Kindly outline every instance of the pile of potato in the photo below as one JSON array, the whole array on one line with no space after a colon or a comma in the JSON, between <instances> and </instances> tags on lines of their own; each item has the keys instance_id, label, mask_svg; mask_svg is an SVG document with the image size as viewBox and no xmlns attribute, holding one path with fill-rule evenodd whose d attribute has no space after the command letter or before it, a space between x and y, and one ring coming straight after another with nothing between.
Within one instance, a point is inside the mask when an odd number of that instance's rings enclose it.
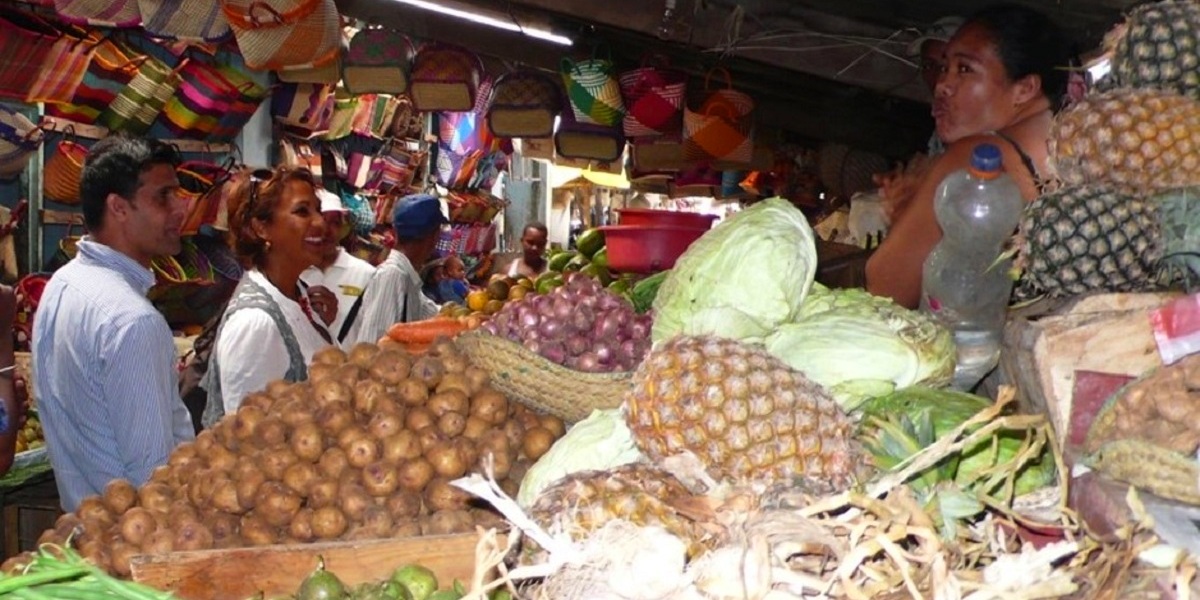
<instances>
[{"instance_id":1,"label":"pile of potato","mask_svg":"<svg viewBox=\"0 0 1200 600\"><path fill-rule=\"evenodd\" d=\"M370 539L473 531L475 525L499 526L503 519L448 482L472 472L481 472L489 456L499 484L514 496L526 470L565 430L558 418L539 415L490 388L486 372L471 365L451 342L441 341L421 357L390 345L359 344L348 353L330 347L315 356L306 383L274 382L263 392L248 396L239 410L173 452L167 465L159 467L141 490L120 479L109 484L102 495L85 499L76 513L65 515L39 541L61 542L74 531L74 543L82 555L119 576L128 576L132 556L177 551L351 539Z\"/></svg>"}]
</instances>

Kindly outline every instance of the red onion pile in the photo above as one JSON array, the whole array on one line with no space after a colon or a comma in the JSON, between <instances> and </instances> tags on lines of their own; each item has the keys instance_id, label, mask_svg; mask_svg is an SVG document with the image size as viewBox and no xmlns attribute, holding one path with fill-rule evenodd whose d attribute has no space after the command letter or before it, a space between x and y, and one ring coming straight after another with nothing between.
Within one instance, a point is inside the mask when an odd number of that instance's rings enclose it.
<instances>
[{"instance_id":1,"label":"red onion pile","mask_svg":"<svg viewBox=\"0 0 1200 600\"><path fill-rule=\"evenodd\" d=\"M577 273L569 273L565 284L549 294L529 296L522 300L508 303L480 328L490 333L520 344L550 361L584 373L633 371L650 349L651 316L638 314L627 300L605 289L594 279Z\"/></svg>"}]
</instances>

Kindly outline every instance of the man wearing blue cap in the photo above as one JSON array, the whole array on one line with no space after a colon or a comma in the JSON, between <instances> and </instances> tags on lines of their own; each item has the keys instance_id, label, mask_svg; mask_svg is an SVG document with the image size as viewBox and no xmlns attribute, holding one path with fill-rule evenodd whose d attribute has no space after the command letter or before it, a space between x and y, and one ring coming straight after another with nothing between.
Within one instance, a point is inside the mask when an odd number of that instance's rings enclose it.
<instances>
[{"instance_id":1,"label":"man wearing blue cap","mask_svg":"<svg viewBox=\"0 0 1200 600\"><path fill-rule=\"evenodd\" d=\"M441 204L436 196L422 194L409 196L399 200L394 208L392 222L397 243L383 263L379 265L363 296L362 312L358 341L374 343L384 336L391 325L400 322L412 322L432 318L438 313L439 307L422 293L422 281L415 265L424 265L433 255L442 227L449 223L442 211Z\"/></svg>"}]
</instances>

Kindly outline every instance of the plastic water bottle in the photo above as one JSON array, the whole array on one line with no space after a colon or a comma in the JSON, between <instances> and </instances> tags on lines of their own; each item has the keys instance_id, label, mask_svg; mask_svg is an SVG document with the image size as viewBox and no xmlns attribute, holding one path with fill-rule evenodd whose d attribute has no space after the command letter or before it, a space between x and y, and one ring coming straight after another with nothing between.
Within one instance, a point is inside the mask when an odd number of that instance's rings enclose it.
<instances>
[{"instance_id":1,"label":"plastic water bottle","mask_svg":"<svg viewBox=\"0 0 1200 600\"><path fill-rule=\"evenodd\" d=\"M935 214L944 235L924 262L921 305L953 332L957 350L957 364L954 377L954 388L969 391L998 364L1007 307L1012 287L1007 261L998 261L1005 243L1018 225L1023 205L1021 193L1014 181L1003 172L1001 151L993 144L979 144L973 151L969 168L952 173L940 184L935 197Z\"/></svg>"}]
</instances>

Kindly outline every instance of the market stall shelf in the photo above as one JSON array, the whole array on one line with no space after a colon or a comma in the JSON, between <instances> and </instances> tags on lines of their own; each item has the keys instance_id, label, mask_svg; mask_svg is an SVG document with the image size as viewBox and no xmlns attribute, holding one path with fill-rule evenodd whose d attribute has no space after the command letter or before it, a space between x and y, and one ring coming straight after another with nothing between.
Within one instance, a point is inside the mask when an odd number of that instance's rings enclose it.
<instances>
[{"instance_id":1,"label":"market stall shelf","mask_svg":"<svg viewBox=\"0 0 1200 600\"><path fill-rule=\"evenodd\" d=\"M141 555L132 560L132 580L160 589L170 591L183 600L210 600L291 594L318 564L319 557L323 558L326 567L348 585L387 579L401 564L418 563L432 570L441 582L472 581L478 534L453 535L361 541L265 546L261 547L172 553L163 555Z\"/></svg>"}]
</instances>

